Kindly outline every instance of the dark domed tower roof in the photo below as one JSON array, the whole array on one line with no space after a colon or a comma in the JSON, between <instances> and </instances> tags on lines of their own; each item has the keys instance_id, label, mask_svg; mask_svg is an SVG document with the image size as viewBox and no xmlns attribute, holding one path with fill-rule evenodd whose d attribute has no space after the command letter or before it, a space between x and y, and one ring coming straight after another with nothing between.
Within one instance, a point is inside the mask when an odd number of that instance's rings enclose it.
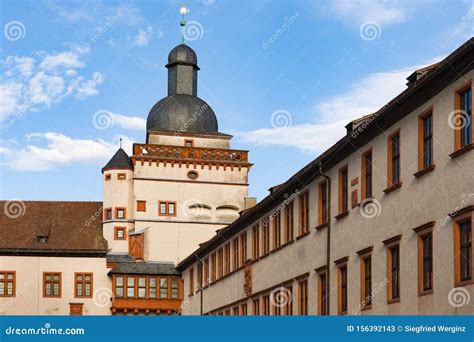
<instances>
[{"instance_id":1,"label":"dark domed tower roof","mask_svg":"<svg viewBox=\"0 0 474 342\"><path fill-rule=\"evenodd\" d=\"M197 55L190 47L185 44L180 44L171 50L168 56L168 63L166 66L168 69L168 96L158 101L152 108L149 113L147 120L147 141L149 131L159 131L204 134L218 134L218 124L216 116L211 107L204 101L197 96L197 75L199 68L197 64Z\"/></svg>"}]
</instances>

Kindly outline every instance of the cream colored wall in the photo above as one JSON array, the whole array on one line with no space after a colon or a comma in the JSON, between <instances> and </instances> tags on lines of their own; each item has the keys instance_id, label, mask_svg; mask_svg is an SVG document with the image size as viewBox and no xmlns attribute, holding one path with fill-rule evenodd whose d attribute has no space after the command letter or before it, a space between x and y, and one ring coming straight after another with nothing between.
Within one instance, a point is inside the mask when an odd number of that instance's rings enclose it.
<instances>
[{"instance_id":1,"label":"cream colored wall","mask_svg":"<svg viewBox=\"0 0 474 342\"><path fill-rule=\"evenodd\" d=\"M448 116L454 109L454 90L474 77L474 72L471 71L419 108L414 111L348 158L327 172L332 180L331 221L331 314L337 314L337 275L334 260L348 256L348 314L362 314L358 309L360 301L360 261L356 252L366 247L373 246L373 289L377 288L373 301L373 309L361 312L365 315L429 315L454 315L471 314L474 310L474 300L459 309L449 304L449 292L454 288L454 269L453 224L451 220L446 224L447 215L456 209L474 203L474 190L473 175L474 165L473 150L453 160L449 155L454 149L454 132L448 123ZM311 234L289 246L253 264L253 293L264 290L307 271L311 271L308 283L309 299L309 314L316 314L317 292L317 276L313 270L325 264L327 230L317 231L312 228L316 226L317 210L317 184L323 179L315 179L310 186L310 204ZM340 220L336 220L338 201L338 169L347 163L349 167L349 180L359 176L359 183L356 187L360 193L361 153L371 146L373 150L373 193L381 208L380 215L370 219L362 218L358 207L351 210L348 216ZM420 298L417 293L417 236L411 229L432 220L437 221L433 231L434 267L434 293ZM418 169L417 159L418 115L432 106L433 110L435 170L416 179L413 175ZM204 312L219 308L244 297L243 292L243 270L215 283L204 291ZM400 248L401 274L401 303L387 304L386 271L386 248L381 241L402 233ZM382 192L387 186L387 136L398 127L401 132L401 159L402 187L388 194ZM183 307L183 315L199 315L199 299ZM250 225L247 232L249 241L247 245L249 258L252 249ZM462 287L474 298L474 284ZM185 294L189 290L187 270L184 274ZM294 282L293 295L296 302L297 286ZM249 300L247 313L251 314L251 304ZM298 210L296 205L294 213L296 221ZM298 230L295 222L295 237Z\"/></svg>"},{"instance_id":2,"label":"cream colored wall","mask_svg":"<svg viewBox=\"0 0 474 342\"><path fill-rule=\"evenodd\" d=\"M16 270L16 297L0 297L0 315L70 315L69 303L83 303L83 315L110 315L111 282L107 275L106 258L44 257L1 256L0 261L0 270ZM93 298L74 298L74 272L93 272L93 288L94 294ZM43 298L43 272L62 272L62 298Z\"/></svg>"},{"instance_id":3,"label":"cream colored wall","mask_svg":"<svg viewBox=\"0 0 474 342\"><path fill-rule=\"evenodd\" d=\"M179 136L173 135L168 135L153 133L149 134L149 143L158 145L185 146L185 141L190 139L194 140L194 147L214 148L225 149L230 149L230 138L207 138L192 136L193 135L187 136L183 135Z\"/></svg>"}]
</instances>

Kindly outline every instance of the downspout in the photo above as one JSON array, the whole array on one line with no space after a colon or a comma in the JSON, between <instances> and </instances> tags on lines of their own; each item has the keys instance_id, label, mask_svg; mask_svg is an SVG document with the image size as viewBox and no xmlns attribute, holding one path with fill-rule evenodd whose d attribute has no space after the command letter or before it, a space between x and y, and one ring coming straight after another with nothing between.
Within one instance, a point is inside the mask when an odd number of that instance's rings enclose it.
<instances>
[{"instance_id":1,"label":"downspout","mask_svg":"<svg viewBox=\"0 0 474 342\"><path fill-rule=\"evenodd\" d=\"M322 162L319 160L319 170L320 176L326 179L327 183L327 197L328 209L327 230L326 263L326 311L327 315L330 315L330 292L331 294L330 287L330 256L331 244L330 246L331 238L331 180L329 176L323 174L322 166Z\"/></svg>"}]
</instances>

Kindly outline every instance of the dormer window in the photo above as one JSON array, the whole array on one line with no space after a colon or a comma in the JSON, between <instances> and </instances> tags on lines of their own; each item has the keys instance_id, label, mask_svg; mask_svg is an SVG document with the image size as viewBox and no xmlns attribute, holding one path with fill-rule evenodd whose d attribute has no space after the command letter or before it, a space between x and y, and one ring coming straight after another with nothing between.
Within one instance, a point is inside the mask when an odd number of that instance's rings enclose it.
<instances>
[{"instance_id":1,"label":"dormer window","mask_svg":"<svg viewBox=\"0 0 474 342\"><path fill-rule=\"evenodd\" d=\"M47 243L48 241L48 236L46 235L38 235L37 238L38 243Z\"/></svg>"}]
</instances>

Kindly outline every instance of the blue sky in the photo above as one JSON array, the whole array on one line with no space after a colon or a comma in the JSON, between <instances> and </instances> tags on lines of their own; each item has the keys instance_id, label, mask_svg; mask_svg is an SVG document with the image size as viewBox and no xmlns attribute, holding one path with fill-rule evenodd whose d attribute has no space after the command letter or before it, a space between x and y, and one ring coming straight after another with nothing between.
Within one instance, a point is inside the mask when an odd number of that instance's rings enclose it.
<instances>
[{"instance_id":1,"label":"blue sky","mask_svg":"<svg viewBox=\"0 0 474 342\"><path fill-rule=\"evenodd\" d=\"M205 0L187 2L190 12L187 17L189 23L188 44L197 52L200 69L198 95L212 106L218 117L220 131L234 135L232 146L238 149L248 149L253 167L250 178L250 195L263 199L269 187L282 182L344 135L345 123L376 110L405 88L405 78L415 69L441 59L473 35L474 5L473 1L379 1L375 0L353 1L233 1ZM0 116L1 120L0 143L1 172L0 197L6 199L102 200L102 177L100 170L117 149L119 137L123 137L125 147L129 152L132 142L145 142L144 122L151 107L166 94L166 60L168 52L180 42L179 1L5 1L1 2L1 37Z\"/></svg>"}]
</instances>

